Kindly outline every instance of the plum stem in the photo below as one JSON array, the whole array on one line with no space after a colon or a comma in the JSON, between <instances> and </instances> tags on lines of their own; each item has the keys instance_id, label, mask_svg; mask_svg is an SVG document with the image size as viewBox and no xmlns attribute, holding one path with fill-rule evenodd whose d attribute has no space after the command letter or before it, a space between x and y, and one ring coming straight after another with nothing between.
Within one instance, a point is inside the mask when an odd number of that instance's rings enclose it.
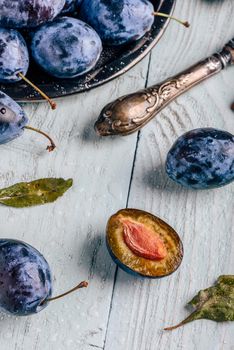
<instances>
[{"instance_id":1,"label":"plum stem","mask_svg":"<svg viewBox=\"0 0 234 350\"><path fill-rule=\"evenodd\" d=\"M54 110L56 109L56 103L49 97L38 87L27 78L20 72L19 71L18 76L22 79L37 91L50 105L53 111Z\"/></svg>"},{"instance_id":2,"label":"plum stem","mask_svg":"<svg viewBox=\"0 0 234 350\"><path fill-rule=\"evenodd\" d=\"M56 147L55 143L54 142L50 136L44 132L38 129L34 128L30 126L24 126L24 129L27 129L38 133L44 136L50 141L50 145L47 146L46 150L49 150L47 151L52 152Z\"/></svg>"},{"instance_id":3,"label":"plum stem","mask_svg":"<svg viewBox=\"0 0 234 350\"><path fill-rule=\"evenodd\" d=\"M58 299L62 298L67 295L73 293L73 292L79 290L77 289L86 288L88 286L88 282L84 281L83 281L77 285L77 286L70 290L62 294L45 300L44 302L49 302L54 301Z\"/></svg>"},{"instance_id":4,"label":"plum stem","mask_svg":"<svg viewBox=\"0 0 234 350\"><path fill-rule=\"evenodd\" d=\"M153 12L154 17L155 16L158 16L168 18L174 20L179 23L188 28L190 26L189 22L185 21L183 21L173 16L168 15L164 13L158 12Z\"/></svg>"}]
</instances>

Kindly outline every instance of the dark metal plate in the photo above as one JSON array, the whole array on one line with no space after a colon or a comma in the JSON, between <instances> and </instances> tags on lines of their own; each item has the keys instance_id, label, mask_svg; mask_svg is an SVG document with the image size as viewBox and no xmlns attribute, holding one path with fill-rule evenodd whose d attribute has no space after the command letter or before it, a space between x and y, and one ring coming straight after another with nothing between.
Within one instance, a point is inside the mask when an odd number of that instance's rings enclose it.
<instances>
[{"instance_id":1,"label":"dark metal plate","mask_svg":"<svg viewBox=\"0 0 234 350\"><path fill-rule=\"evenodd\" d=\"M154 23L150 32L145 35L142 39L130 45L115 48L105 47L97 66L92 71L85 75L72 79L58 79L51 77L45 73L37 66L32 61L27 76L30 79L46 93L52 98L60 97L86 91L105 83L115 78L124 73L145 57L148 52L154 47L161 37L165 30L169 21L162 17L155 17ZM41 100L41 97L29 86L23 82L12 84L0 84L0 89L13 98L18 101L24 102L37 101ZM155 11L159 11L168 14L172 14L176 0L151 0L154 5Z\"/></svg>"}]
</instances>

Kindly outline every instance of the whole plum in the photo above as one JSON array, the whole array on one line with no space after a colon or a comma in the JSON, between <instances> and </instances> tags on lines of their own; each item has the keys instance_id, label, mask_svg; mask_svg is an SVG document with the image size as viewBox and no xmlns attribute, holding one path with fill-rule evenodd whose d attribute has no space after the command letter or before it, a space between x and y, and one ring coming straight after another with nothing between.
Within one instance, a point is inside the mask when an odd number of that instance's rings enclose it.
<instances>
[{"instance_id":1,"label":"whole plum","mask_svg":"<svg viewBox=\"0 0 234 350\"><path fill-rule=\"evenodd\" d=\"M14 100L0 90L0 144L8 143L9 142L22 135L23 131L26 129L28 129L41 134L45 137L50 141L50 145L47 146L47 150L50 152L54 150L56 146L50 136L40 130L27 125L28 119L25 114L23 110Z\"/></svg>"},{"instance_id":2,"label":"whole plum","mask_svg":"<svg viewBox=\"0 0 234 350\"><path fill-rule=\"evenodd\" d=\"M51 296L52 291L51 272L48 263L40 253L33 247L25 243L16 240L4 239L0 239L0 307L5 311L18 316L26 316L40 311L48 305L45 301Z\"/></svg>"},{"instance_id":3,"label":"whole plum","mask_svg":"<svg viewBox=\"0 0 234 350\"><path fill-rule=\"evenodd\" d=\"M75 0L66 0L65 3L65 5L61 13L63 14L75 12L76 7L75 6Z\"/></svg>"},{"instance_id":4,"label":"whole plum","mask_svg":"<svg viewBox=\"0 0 234 350\"><path fill-rule=\"evenodd\" d=\"M28 122L28 119L25 114L22 108L12 99L7 95L0 91L0 144L6 143L20 136L23 132L25 127Z\"/></svg>"},{"instance_id":5,"label":"whole plum","mask_svg":"<svg viewBox=\"0 0 234 350\"><path fill-rule=\"evenodd\" d=\"M0 28L0 82L7 83L12 83L21 80L21 77L17 74L21 73L24 75L26 74L29 66L29 56L27 47L26 43L21 34L17 31L12 29L8 29Z\"/></svg>"},{"instance_id":6,"label":"whole plum","mask_svg":"<svg viewBox=\"0 0 234 350\"><path fill-rule=\"evenodd\" d=\"M68 14L74 13L76 12L80 5L82 1L83 0L66 0L65 3L65 5L61 13L63 14L70 13Z\"/></svg>"},{"instance_id":7,"label":"whole plum","mask_svg":"<svg viewBox=\"0 0 234 350\"><path fill-rule=\"evenodd\" d=\"M113 1L105 0L83 0L80 9L80 18L91 25L98 33L103 41L108 45L119 45L140 39L144 34L150 30L154 20L154 14L153 16L154 9L153 4L147 0L111 0Z\"/></svg>"},{"instance_id":8,"label":"whole plum","mask_svg":"<svg viewBox=\"0 0 234 350\"><path fill-rule=\"evenodd\" d=\"M208 189L222 186L234 181L234 136L228 132L211 128L200 128L188 132L181 136L174 144L167 155L166 166L166 172L171 179L180 184L187 187L197 189Z\"/></svg>"},{"instance_id":9,"label":"whole plum","mask_svg":"<svg viewBox=\"0 0 234 350\"><path fill-rule=\"evenodd\" d=\"M65 0L9 0L0 0L0 26L4 27L17 28L32 27L36 27L43 23L54 19L62 10L65 4Z\"/></svg>"},{"instance_id":10,"label":"whole plum","mask_svg":"<svg viewBox=\"0 0 234 350\"><path fill-rule=\"evenodd\" d=\"M61 17L50 23L46 24L40 27L35 33L32 39L31 49L33 57L39 66L43 68L48 73L53 76L60 78L72 78L83 74L91 70L96 64L100 56L102 49L102 43L97 33L87 24L77 19L68 17Z\"/></svg>"}]
</instances>

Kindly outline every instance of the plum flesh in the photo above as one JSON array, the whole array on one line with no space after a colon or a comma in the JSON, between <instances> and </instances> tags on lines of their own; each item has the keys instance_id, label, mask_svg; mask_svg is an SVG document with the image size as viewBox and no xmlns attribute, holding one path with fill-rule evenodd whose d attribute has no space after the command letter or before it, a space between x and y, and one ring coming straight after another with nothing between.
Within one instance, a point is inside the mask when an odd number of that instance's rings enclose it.
<instances>
[{"instance_id":1,"label":"plum flesh","mask_svg":"<svg viewBox=\"0 0 234 350\"><path fill-rule=\"evenodd\" d=\"M167 155L166 166L166 172L171 179L180 184L187 187L197 189L207 189L214 188L226 185L234 180L234 136L228 132L212 128L200 128L188 132L181 136L174 144Z\"/></svg>"},{"instance_id":2,"label":"plum flesh","mask_svg":"<svg viewBox=\"0 0 234 350\"><path fill-rule=\"evenodd\" d=\"M46 300L51 296L52 290L51 274L49 266L47 262L41 254L33 247L25 243L19 241L7 239L0 239L0 306L3 311L19 316L25 316L39 312L47 305Z\"/></svg>"},{"instance_id":3,"label":"plum flesh","mask_svg":"<svg viewBox=\"0 0 234 350\"><path fill-rule=\"evenodd\" d=\"M177 233L165 222L151 214L141 210L135 209L123 209L111 216L107 225L106 236L107 248L114 262L125 271L131 274L151 278L164 277L174 272L180 266L183 256L183 245Z\"/></svg>"}]
</instances>

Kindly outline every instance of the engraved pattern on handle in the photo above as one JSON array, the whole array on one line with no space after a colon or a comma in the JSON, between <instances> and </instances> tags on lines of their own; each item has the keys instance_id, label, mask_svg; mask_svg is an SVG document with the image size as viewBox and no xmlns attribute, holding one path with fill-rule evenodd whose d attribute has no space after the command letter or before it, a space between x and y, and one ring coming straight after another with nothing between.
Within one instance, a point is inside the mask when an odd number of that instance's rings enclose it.
<instances>
[{"instance_id":1,"label":"engraved pattern on handle","mask_svg":"<svg viewBox=\"0 0 234 350\"><path fill-rule=\"evenodd\" d=\"M140 129L154 117L159 112L172 101L187 90L208 78L218 73L229 64L232 64L234 60L232 47L229 45L224 47L223 51L204 60L178 75L159 84L129 95L124 96L107 105L102 111L99 118L95 124L95 128L98 134L102 136L115 135L128 135Z\"/></svg>"}]
</instances>

